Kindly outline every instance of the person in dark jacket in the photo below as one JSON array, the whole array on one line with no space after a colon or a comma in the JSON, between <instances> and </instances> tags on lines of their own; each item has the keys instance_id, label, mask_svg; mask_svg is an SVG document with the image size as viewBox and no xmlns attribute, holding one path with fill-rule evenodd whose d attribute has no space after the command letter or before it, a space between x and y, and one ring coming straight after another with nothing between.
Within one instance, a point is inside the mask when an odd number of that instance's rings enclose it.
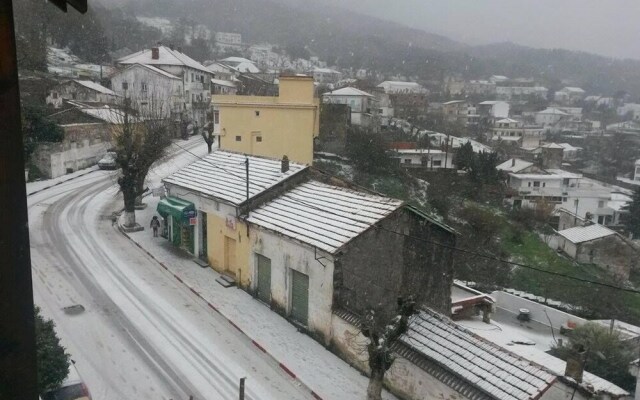
<instances>
[{"instance_id":1,"label":"person in dark jacket","mask_svg":"<svg viewBox=\"0 0 640 400\"><path fill-rule=\"evenodd\" d=\"M158 237L158 230L160 226L160 222L157 216L153 216L153 217L151 221L150 226L153 230L153 235L154 237Z\"/></svg>"}]
</instances>

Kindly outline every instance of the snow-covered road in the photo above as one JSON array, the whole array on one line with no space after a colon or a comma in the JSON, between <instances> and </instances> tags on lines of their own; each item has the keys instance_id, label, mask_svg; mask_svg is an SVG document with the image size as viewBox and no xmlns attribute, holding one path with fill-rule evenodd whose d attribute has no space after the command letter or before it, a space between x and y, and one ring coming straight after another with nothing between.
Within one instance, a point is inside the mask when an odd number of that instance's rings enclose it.
<instances>
[{"instance_id":1,"label":"snow-covered road","mask_svg":"<svg viewBox=\"0 0 640 400\"><path fill-rule=\"evenodd\" d=\"M146 254L119 233L112 225L110 214L120 203L113 202L116 195L115 172L95 171L34 194L28 198L35 303L43 309L43 314L55 321L58 333L93 395L94 400L113 399L193 399L237 399L239 379L247 376L246 399L297 399L310 398L309 392L281 370L273 361L242 336L220 315L211 311L202 301L155 264ZM151 173L151 187L155 187L160 178L195 159L193 155L179 150L176 156L168 158ZM199 137L180 144L201 157L207 148ZM85 309L77 313L65 311L65 307L80 305Z\"/></svg>"}]
</instances>

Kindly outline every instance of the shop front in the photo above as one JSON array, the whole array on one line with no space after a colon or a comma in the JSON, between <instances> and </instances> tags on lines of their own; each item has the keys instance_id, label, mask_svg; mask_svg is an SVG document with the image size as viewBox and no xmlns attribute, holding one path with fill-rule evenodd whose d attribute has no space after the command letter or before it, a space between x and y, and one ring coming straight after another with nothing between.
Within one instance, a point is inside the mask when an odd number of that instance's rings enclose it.
<instances>
[{"instance_id":1,"label":"shop front","mask_svg":"<svg viewBox=\"0 0 640 400\"><path fill-rule=\"evenodd\" d=\"M197 212L193 203L174 197L169 196L160 200L157 207L157 211L163 218L163 236L169 240L176 246L194 254L194 249L197 220Z\"/></svg>"}]
</instances>

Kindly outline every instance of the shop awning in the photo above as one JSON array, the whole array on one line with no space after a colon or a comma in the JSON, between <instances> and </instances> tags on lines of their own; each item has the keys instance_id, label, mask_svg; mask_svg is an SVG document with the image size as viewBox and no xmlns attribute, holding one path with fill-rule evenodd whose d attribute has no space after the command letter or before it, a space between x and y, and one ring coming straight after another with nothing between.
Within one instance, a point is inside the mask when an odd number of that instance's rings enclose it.
<instances>
[{"instance_id":1,"label":"shop awning","mask_svg":"<svg viewBox=\"0 0 640 400\"><path fill-rule=\"evenodd\" d=\"M193 203L174 197L169 196L159 201L157 208L157 212L162 216L166 218L169 214L170 215L179 220L187 219L196 215L195 211L195 207Z\"/></svg>"}]
</instances>

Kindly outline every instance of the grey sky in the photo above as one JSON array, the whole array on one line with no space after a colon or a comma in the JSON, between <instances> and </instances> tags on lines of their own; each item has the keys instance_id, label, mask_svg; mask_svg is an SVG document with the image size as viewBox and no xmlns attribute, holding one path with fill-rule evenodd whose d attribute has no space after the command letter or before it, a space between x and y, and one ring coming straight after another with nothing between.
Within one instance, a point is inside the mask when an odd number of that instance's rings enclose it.
<instances>
[{"instance_id":1,"label":"grey sky","mask_svg":"<svg viewBox=\"0 0 640 400\"><path fill-rule=\"evenodd\" d=\"M350 8L360 12L443 35L470 44L482 44L505 41L536 47L581 50L613 57L640 59L640 1L636 0L338 0L319 0L319 4L326 3ZM303 5L306 0L296 0Z\"/></svg>"}]
</instances>

